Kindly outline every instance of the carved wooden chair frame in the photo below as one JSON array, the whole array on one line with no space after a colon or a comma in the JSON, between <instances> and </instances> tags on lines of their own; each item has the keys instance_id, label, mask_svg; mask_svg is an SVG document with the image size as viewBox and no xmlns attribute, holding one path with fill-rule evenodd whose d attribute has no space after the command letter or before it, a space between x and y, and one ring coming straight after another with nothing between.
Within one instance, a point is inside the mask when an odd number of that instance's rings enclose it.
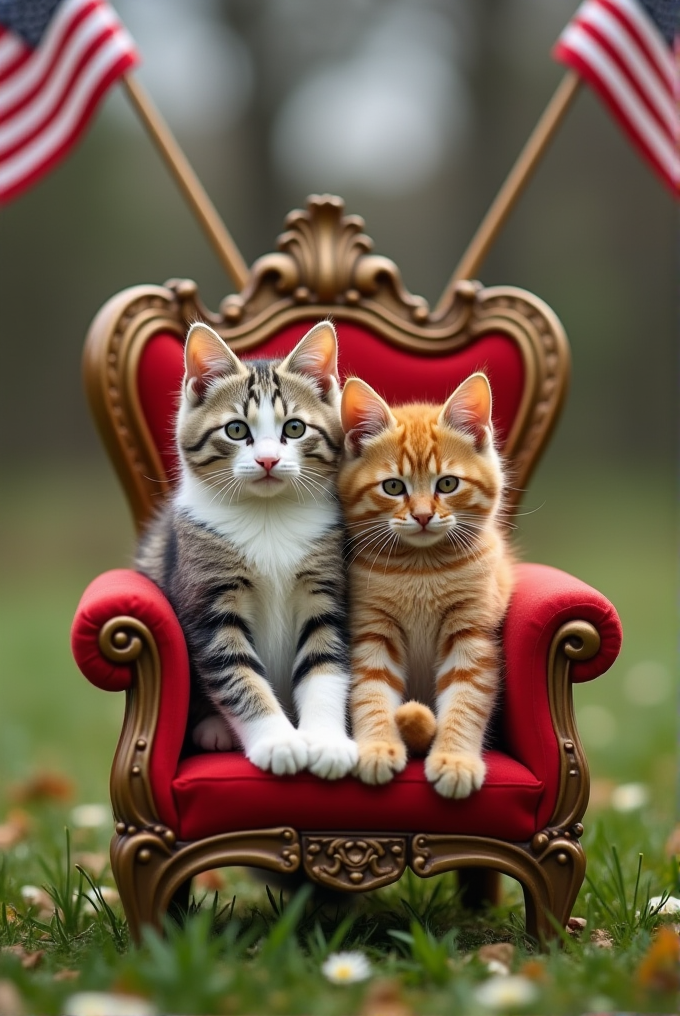
<instances>
[{"instance_id":1,"label":"carved wooden chair frame","mask_svg":"<svg viewBox=\"0 0 680 1016\"><path fill-rule=\"evenodd\" d=\"M516 489L523 488L550 434L565 395L569 372L569 352L563 329L553 312L537 297L512 287L483 288L476 282L460 281L447 304L432 314L425 300L406 291L395 263L374 254L361 217L346 215L339 197L311 197L306 210L290 213L276 251L255 261L242 293L225 298L217 314L202 305L195 283L176 279L163 286L137 286L108 301L91 326L84 357L85 378L93 413L140 528L171 486L139 404L134 380L141 353L152 335L166 331L184 339L188 325L199 318L209 322L238 353L245 353L277 329L314 315L362 324L390 342L426 355L461 348L478 335L491 330L511 336L521 353L526 382L522 403L503 451L513 462ZM178 842L175 833L159 821L149 777L149 759L156 729L161 678L159 650L149 629L136 618L123 616L111 618L99 631L100 652L113 663L132 665L124 722L111 774L111 796L116 823L112 846L112 867L134 939L145 922L155 926L174 901L186 900L191 876L214 867L243 864L290 874L302 868L314 882L351 892L377 888L397 880L408 866L422 878L459 868L490 893L489 883L479 882L480 870L506 873L521 882L525 895L527 933L544 940L555 933L548 911L560 925L567 920L585 873L585 857L579 840L589 792L588 766L575 726L569 672L573 660L589 660L597 653L601 637L586 619L565 623L552 640L548 662L549 702L560 759L560 789L550 822L527 843L513 843L477 836L383 833L373 835L278 828L230 833L195 842Z\"/></svg>"}]
</instances>

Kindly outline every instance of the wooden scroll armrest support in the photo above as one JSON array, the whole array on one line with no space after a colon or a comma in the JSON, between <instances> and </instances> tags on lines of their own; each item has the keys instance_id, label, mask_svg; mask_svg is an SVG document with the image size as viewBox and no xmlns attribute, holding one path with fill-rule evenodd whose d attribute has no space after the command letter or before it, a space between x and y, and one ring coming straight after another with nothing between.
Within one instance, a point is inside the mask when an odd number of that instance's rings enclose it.
<instances>
[{"instance_id":1,"label":"wooden scroll armrest support","mask_svg":"<svg viewBox=\"0 0 680 1016\"><path fill-rule=\"evenodd\" d=\"M546 802L547 813L540 816L541 823L566 827L581 818L587 804L589 787L587 762L576 730L572 700L572 684L590 680L602 674L613 664L620 650L622 636L620 620L614 607L600 592L566 573L544 565L522 564L516 567L516 583L504 627L503 640L506 671L504 686L504 734L509 752L554 791Z\"/></svg>"},{"instance_id":2,"label":"wooden scroll armrest support","mask_svg":"<svg viewBox=\"0 0 680 1016\"><path fill-rule=\"evenodd\" d=\"M74 657L83 674L97 687L111 691L125 691L127 698L124 723L111 776L111 791L116 819L138 827L160 822L170 827L176 825L176 811L170 788L178 763L187 724L189 696L189 664L185 640L174 611L160 589L146 577L126 568L103 573L89 585L82 597L72 626L71 641Z\"/></svg>"}]
</instances>

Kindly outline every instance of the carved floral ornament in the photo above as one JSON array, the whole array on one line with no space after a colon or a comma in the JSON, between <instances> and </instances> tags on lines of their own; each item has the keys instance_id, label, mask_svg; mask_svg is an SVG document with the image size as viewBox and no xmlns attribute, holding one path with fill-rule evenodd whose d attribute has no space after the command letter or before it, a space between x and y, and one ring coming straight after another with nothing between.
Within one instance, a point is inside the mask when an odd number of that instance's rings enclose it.
<instances>
[{"instance_id":1,"label":"carved floral ornament","mask_svg":"<svg viewBox=\"0 0 680 1016\"><path fill-rule=\"evenodd\" d=\"M335 888L347 890L361 890L377 888L397 880L404 872L407 860L407 842L405 837L362 837L350 838L344 836L303 836L303 862L308 875L313 879Z\"/></svg>"},{"instance_id":2,"label":"carved floral ornament","mask_svg":"<svg viewBox=\"0 0 680 1016\"><path fill-rule=\"evenodd\" d=\"M336 196L311 196L306 211L294 210L285 220L286 230L277 240L279 251L259 258L252 267L248 282L240 295L227 297L221 308L227 321L234 323L238 321L267 276L275 278L275 289L282 295L292 295L296 303L330 304L340 302L356 306L364 296L375 295L381 287L391 289L396 300L409 310L414 321L422 322L428 318L429 310L426 300L409 293L404 287L398 267L388 258L372 254L373 242L364 232L365 221L358 215L344 216L344 201Z\"/></svg>"},{"instance_id":3,"label":"carved floral ornament","mask_svg":"<svg viewBox=\"0 0 680 1016\"><path fill-rule=\"evenodd\" d=\"M344 201L335 195L310 196L306 210L294 210L285 219L285 231L277 238L277 252L266 254L254 261L242 292L227 297L221 302L219 315L212 314L199 302L196 286L183 280L171 280L168 284L179 302L181 317L187 323L198 314L218 327L224 325L230 341L239 339L242 328L271 317L286 307L344 307L376 311L385 322L411 335L423 337L423 325L431 338L441 339L461 332L470 317L481 284L465 280L457 284L446 303L432 314L425 299L409 292L404 285L399 268L391 259L373 253L373 240L364 233L365 223L361 216L344 214Z\"/></svg>"}]
</instances>

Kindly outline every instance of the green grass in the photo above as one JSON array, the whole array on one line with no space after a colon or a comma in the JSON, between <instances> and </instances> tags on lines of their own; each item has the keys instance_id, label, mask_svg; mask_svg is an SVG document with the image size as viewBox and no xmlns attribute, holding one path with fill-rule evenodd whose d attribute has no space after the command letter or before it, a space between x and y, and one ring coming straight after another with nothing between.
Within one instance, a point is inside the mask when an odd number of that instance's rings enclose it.
<instances>
[{"instance_id":1,"label":"green grass","mask_svg":"<svg viewBox=\"0 0 680 1016\"><path fill-rule=\"evenodd\" d=\"M141 949L130 948L120 908L81 895L91 887L74 866L76 851L102 848L102 831L74 832L68 845L55 808L34 807L35 833L26 849L9 853L0 874L0 891L5 904L0 919L0 945L23 945L29 953L41 950L41 962L31 970L24 969L20 956L3 949L0 953L0 978L15 983L29 1012L60 1013L73 992L91 990L133 993L149 1000L162 1013L347 1013L360 1011L366 997L380 988L397 995L409 1012L466 1014L484 1011L475 993L490 974L477 950L495 940L512 943L511 971L530 976L537 996L522 1012L574 1013L592 1010L675 1012L676 995L640 983L639 967L663 919L645 905L650 895L679 891L676 869L662 852L663 831L655 815L644 813L621 822L616 814L603 814L587 836L591 884L586 883L574 911L589 921L581 940L568 938L544 956L522 933L519 896L512 890L501 908L473 915L460 907L452 874L427 883L408 873L398 884L344 905L317 906L304 890L293 897L266 889L238 869L226 873L221 896L205 895L182 930L170 922L166 939L148 931ZM358 984L329 984L322 971L323 960L338 949L359 951L371 962L371 978ZM28 878L45 885L59 908L51 918L25 906L19 890ZM616 945L599 949L588 940L595 928L607 931ZM77 981L54 979L63 969L80 971ZM110 873L104 873L100 881L111 884Z\"/></svg>"},{"instance_id":2,"label":"green grass","mask_svg":"<svg viewBox=\"0 0 680 1016\"><path fill-rule=\"evenodd\" d=\"M75 828L70 811L75 803L107 801L108 772L122 718L123 697L98 692L79 676L68 650L68 630L81 591L97 572L129 561L133 536L122 498L109 474L76 466L58 469L41 466L4 479L0 533L0 657L3 662L0 710L0 822L19 806L31 824L30 836L0 855L0 944L42 953L39 964L27 970L16 951L0 950L0 1005L4 981L17 986L26 1012L59 1013L76 990L111 990L142 995L161 1012L344 1013L379 1011L377 998L387 998L395 1012L470 1013L486 1011L474 992L490 975L476 951L486 942L512 942L511 970L531 973L537 994L521 1012L574 1013L608 1009L677 1012L677 997L658 986L640 985L640 964L663 917L645 911L646 898L668 892L680 896L677 871L663 847L675 820L676 674L676 570L675 493L671 475L638 467L633 483L626 472L580 474L570 469L540 475L525 500L525 510L541 508L520 518L520 556L566 568L605 592L615 602L624 623L624 651L610 674L576 690L576 703L596 794L585 820L589 883L584 884L574 912L589 921L581 941L570 939L544 957L522 934L523 908L518 885L506 878L503 907L476 916L459 905L454 875L423 882L408 874L397 884L338 908L267 889L241 869L226 872L218 898L208 893L183 932L173 926L165 940L149 935L140 951L130 947L121 908L104 904L75 866L84 854L106 852L110 830ZM320 970L326 954L342 949L358 949L371 961L372 977L358 984L331 985ZM40 800L17 805L13 790L44 772L65 775L74 787L70 801ZM606 803L614 785L644 783L650 798L641 808L619 813ZM59 913L42 915L23 901L22 885L47 886ZM589 943L590 931L605 928L616 945L608 950ZM54 980L64 970L78 970L78 980ZM113 886L108 868L94 883Z\"/></svg>"}]
</instances>

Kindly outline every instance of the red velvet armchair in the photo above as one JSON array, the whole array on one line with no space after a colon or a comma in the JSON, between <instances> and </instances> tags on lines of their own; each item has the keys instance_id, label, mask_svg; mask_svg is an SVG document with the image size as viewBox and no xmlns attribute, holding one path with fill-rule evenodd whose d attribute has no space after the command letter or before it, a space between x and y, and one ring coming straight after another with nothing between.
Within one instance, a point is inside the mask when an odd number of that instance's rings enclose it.
<instances>
[{"instance_id":1,"label":"red velvet armchair","mask_svg":"<svg viewBox=\"0 0 680 1016\"><path fill-rule=\"evenodd\" d=\"M486 759L489 773L481 790L462 802L441 798L424 777L422 760L414 760L387 786L370 788L351 776L332 784L305 772L282 778L256 769L240 752L187 754L185 742L189 689L189 663L183 634L167 600L151 581L126 569L98 576L83 595L73 626L72 645L79 667L101 689L126 692L127 708L110 780L115 825L111 854L113 871L134 938L145 923L157 926L173 902L186 900L191 877L214 866L247 865L291 874L302 868L311 880L343 891L364 891L396 881L408 866L422 878L457 868L470 898L492 895L492 881L483 873L504 872L523 884L527 933L546 940L555 932L548 913L564 925L584 877L585 859L579 840L589 792L588 768L574 721L571 686L604 673L618 655L621 633L616 611L600 593L567 574L542 565L521 564L504 629L505 668L502 697ZM129 289L107 302L93 323L85 349L86 381L95 418L140 528L172 485L176 470L172 420L183 369L183 342L188 324L202 317L242 355L282 355L318 319L331 315L339 335L341 373L361 376L390 400L444 399L464 377L478 369L487 370L494 393L494 425L514 474L513 498L525 483L549 435L565 394L569 368L568 344L558 320L544 303L522 290L462 282L437 314L405 290L395 264L374 254L360 218L345 216L340 198L312 197L306 211L291 212L276 252L256 260L242 294L228 297L216 315L200 304L195 284L185 281Z\"/></svg>"}]
</instances>

